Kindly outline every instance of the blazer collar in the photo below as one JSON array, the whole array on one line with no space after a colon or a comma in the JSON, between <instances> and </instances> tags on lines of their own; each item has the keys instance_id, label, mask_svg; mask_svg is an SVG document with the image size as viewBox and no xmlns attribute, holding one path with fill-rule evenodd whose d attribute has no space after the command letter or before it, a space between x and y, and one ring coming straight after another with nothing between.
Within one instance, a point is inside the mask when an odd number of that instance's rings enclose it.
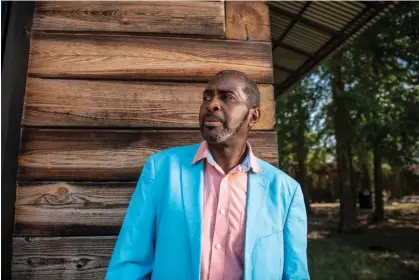
<instances>
[{"instance_id":1,"label":"blazer collar","mask_svg":"<svg viewBox=\"0 0 419 280\"><path fill-rule=\"evenodd\" d=\"M241 164L246 172L250 170L250 169L254 172L258 173L262 173L262 170L259 165L257 161L257 159L253 153L252 148L249 142L246 142L247 148L247 154L244 160ZM192 165L198 162L203 159L207 159L209 163L213 165L217 165L214 160L209 149L207 141L203 141L199 146L198 150L196 152L192 161Z\"/></svg>"}]
</instances>

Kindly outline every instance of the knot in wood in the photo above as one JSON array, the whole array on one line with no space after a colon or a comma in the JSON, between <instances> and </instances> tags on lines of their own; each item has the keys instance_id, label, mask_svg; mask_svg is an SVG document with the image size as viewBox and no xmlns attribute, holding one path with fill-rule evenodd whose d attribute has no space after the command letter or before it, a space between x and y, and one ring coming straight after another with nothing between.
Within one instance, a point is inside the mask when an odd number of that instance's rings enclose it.
<instances>
[{"instance_id":1,"label":"knot in wood","mask_svg":"<svg viewBox=\"0 0 419 280\"><path fill-rule=\"evenodd\" d=\"M90 260L86 258L82 258L78 260L76 264L77 269L80 269L84 267L89 261Z\"/></svg>"},{"instance_id":2,"label":"knot in wood","mask_svg":"<svg viewBox=\"0 0 419 280\"><path fill-rule=\"evenodd\" d=\"M35 241L36 238L34 237L25 237L25 241L29 243Z\"/></svg>"},{"instance_id":3,"label":"knot in wood","mask_svg":"<svg viewBox=\"0 0 419 280\"><path fill-rule=\"evenodd\" d=\"M57 195L59 196L63 196L68 194L69 192L67 188L63 187L59 187L57 191Z\"/></svg>"}]
</instances>

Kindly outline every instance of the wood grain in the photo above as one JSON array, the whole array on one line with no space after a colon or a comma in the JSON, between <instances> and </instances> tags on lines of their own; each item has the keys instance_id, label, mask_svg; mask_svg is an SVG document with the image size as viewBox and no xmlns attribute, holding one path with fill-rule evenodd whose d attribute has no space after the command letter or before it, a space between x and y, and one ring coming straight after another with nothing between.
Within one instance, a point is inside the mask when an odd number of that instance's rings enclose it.
<instances>
[{"instance_id":1,"label":"wood grain","mask_svg":"<svg viewBox=\"0 0 419 280\"><path fill-rule=\"evenodd\" d=\"M33 30L41 31L116 32L152 33L171 34L201 35L224 38L225 20L224 4L221 2L159 2L155 1L133 2L84 1L72 2L62 2L48 1L46 2L37 2L34 17L33 26Z\"/></svg>"},{"instance_id":2,"label":"wood grain","mask_svg":"<svg viewBox=\"0 0 419 280\"><path fill-rule=\"evenodd\" d=\"M31 47L28 71L30 75L40 77L103 78L167 80L183 80L197 82L206 81L219 71L233 68L243 72L259 83L265 83L272 84L273 78L270 42L251 42L216 40L140 37L122 35L118 36L83 34L78 35L35 33L31 41Z\"/></svg>"},{"instance_id":3,"label":"wood grain","mask_svg":"<svg viewBox=\"0 0 419 280\"><path fill-rule=\"evenodd\" d=\"M194 144L202 141L199 130L187 131L170 131L130 130L126 131L118 130L100 130L68 129L64 130L56 129L24 129L22 133L21 150L19 162L19 180L78 180L101 181L105 180L124 181L136 181L147 157L154 153L171 147ZM253 147L255 155L271 163L277 164L277 146L276 131L255 131L250 134L249 141Z\"/></svg>"},{"instance_id":4,"label":"wood grain","mask_svg":"<svg viewBox=\"0 0 419 280\"><path fill-rule=\"evenodd\" d=\"M23 124L27 126L106 127L130 127L134 128L145 127L165 128L169 127L190 128L199 128L199 111L202 100L202 93L205 88L206 83L151 83L128 81L101 81L29 78L27 84L23 117ZM261 95L261 118L254 130L269 130L273 128L274 122L274 107L273 86L260 83L259 87Z\"/></svg>"},{"instance_id":5,"label":"wood grain","mask_svg":"<svg viewBox=\"0 0 419 280\"><path fill-rule=\"evenodd\" d=\"M20 236L59 235L57 236L72 235L117 235L123 220L130 199L137 182L116 182L112 183L102 182L98 183L92 182L85 182L79 183L73 182L19 182L17 190L15 217L15 235Z\"/></svg>"},{"instance_id":6,"label":"wood grain","mask_svg":"<svg viewBox=\"0 0 419 280\"><path fill-rule=\"evenodd\" d=\"M270 32L269 9L267 2L262 1L258 2L252 1L228 1L226 4L226 38L234 40L263 41L270 41Z\"/></svg>"},{"instance_id":7,"label":"wood grain","mask_svg":"<svg viewBox=\"0 0 419 280\"><path fill-rule=\"evenodd\" d=\"M116 237L110 236L105 236L95 237L65 237L31 238L15 237L13 243L12 279L50 280L63 279L83 279L87 280L96 279L104 279L111 255L116 241Z\"/></svg>"}]
</instances>

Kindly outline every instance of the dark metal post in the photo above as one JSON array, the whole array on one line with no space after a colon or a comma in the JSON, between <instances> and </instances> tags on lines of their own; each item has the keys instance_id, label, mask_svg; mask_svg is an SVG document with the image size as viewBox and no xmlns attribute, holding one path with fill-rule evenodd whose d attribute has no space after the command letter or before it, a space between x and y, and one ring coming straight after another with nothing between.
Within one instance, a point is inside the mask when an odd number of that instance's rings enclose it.
<instances>
[{"instance_id":1,"label":"dark metal post","mask_svg":"<svg viewBox=\"0 0 419 280\"><path fill-rule=\"evenodd\" d=\"M14 211L16 195L16 179L20 142L21 122L26 82L32 21L35 2L9 2L8 18L2 24L2 31L6 35L2 36L2 44L3 48L2 53L1 94L1 124L2 128L1 135L1 166L2 170L1 195L1 220L2 224L1 241L1 250L2 268L1 279L11 279L12 241L13 243L14 221Z\"/></svg>"}]
</instances>

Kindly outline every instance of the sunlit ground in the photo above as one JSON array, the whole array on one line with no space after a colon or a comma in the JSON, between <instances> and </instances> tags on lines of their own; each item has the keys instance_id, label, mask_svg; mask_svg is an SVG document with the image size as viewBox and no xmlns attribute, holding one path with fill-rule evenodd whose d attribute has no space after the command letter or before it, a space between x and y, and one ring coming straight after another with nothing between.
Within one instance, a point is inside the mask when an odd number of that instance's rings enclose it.
<instances>
[{"instance_id":1,"label":"sunlit ground","mask_svg":"<svg viewBox=\"0 0 419 280\"><path fill-rule=\"evenodd\" d=\"M313 213L309 218L309 242L308 251L310 275L313 280L346 279L354 280L359 279L371 280L378 279L382 280L389 279L393 280L398 279L415 280L419 279L419 204L406 203L395 205L385 205L386 221L379 225L370 224L371 211L359 211L358 216L362 225L362 232L348 235L340 235L336 232L338 221L338 204L312 204Z\"/></svg>"}]
</instances>

